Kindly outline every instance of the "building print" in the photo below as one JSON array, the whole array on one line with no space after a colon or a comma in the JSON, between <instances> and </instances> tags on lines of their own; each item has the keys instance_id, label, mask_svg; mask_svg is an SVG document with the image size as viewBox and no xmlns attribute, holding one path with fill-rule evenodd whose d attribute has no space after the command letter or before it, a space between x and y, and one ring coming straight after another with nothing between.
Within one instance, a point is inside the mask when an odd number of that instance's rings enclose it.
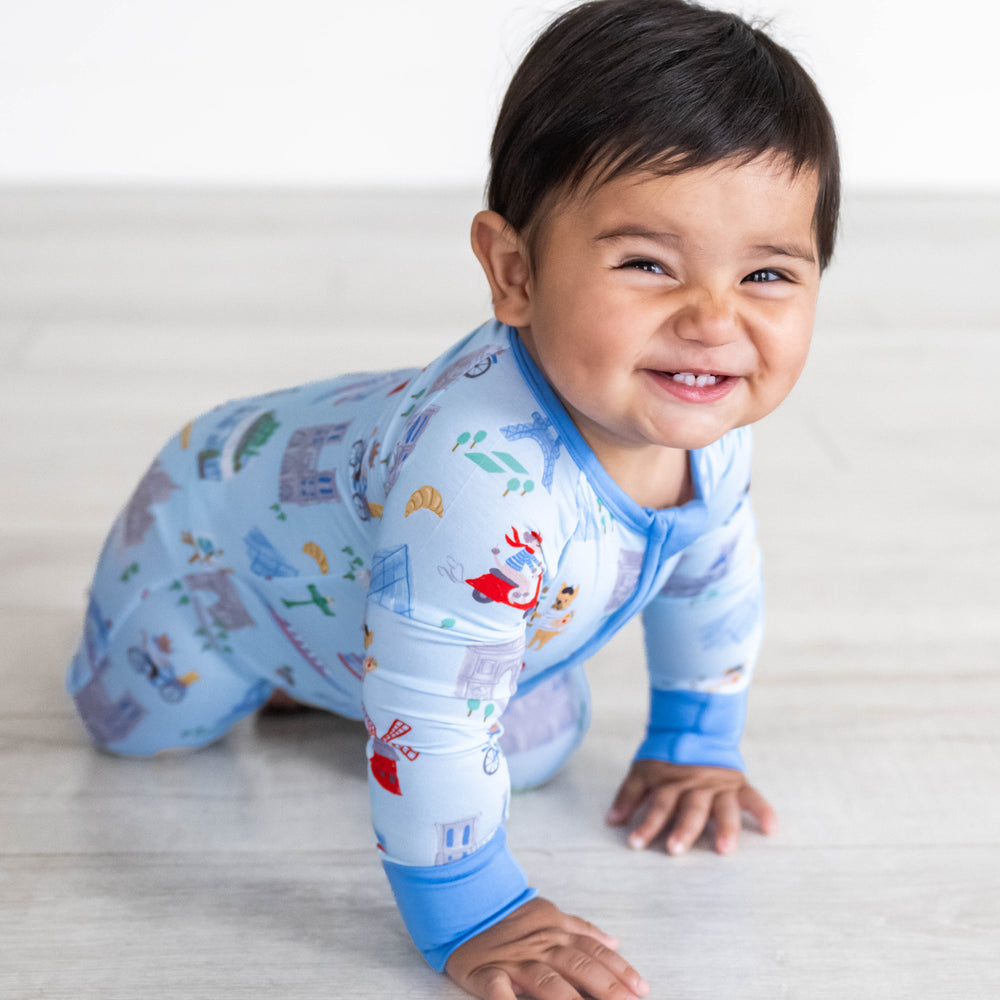
<instances>
[{"instance_id":1,"label":"building print","mask_svg":"<svg viewBox=\"0 0 1000 1000\"><path fill-rule=\"evenodd\" d=\"M406 544L390 549L377 550L372 557L371 576L368 596L371 601L391 611L408 616L411 614L411 578L408 551Z\"/></svg>"},{"instance_id":2,"label":"building print","mask_svg":"<svg viewBox=\"0 0 1000 1000\"><path fill-rule=\"evenodd\" d=\"M413 451L417 442L427 428L428 424L440 408L435 405L429 405L412 414L407 421L401 439L397 442L390 460L386 476L384 489L387 496L397 481L403 463Z\"/></svg>"},{"instance_id":3,"label":"building print","mask_svg":"<svg viewBox=\"0 0 1000 1000\"><path fill-rule=\"evenodd\" d=\"M619 552L618 570L615 585L604 610L604 615L609 615L620 609L632 595L638 582L643 562L643 552L623 550Z\"/></svg>"},{"instance_id":4,"label":"building print","mask_svg":"<svg viewBox=\"0 0 1000 1000\"><path fill-rule=\"evenodd\" d=\"M256 404L248 404L237 407L217 424L206 440L205 446L198 454L198 474L201 479L220 480L230 478L240 471L251 457L256 457L278 427L274 411L259 412Z\"/></svg>"},{"instance_id":5,"label":"building print","mask_svg":"<svg viewBox=\"0 0 1000 1000\"><path fill-rule=\"evenodd\" d=\"M279 482L279 502L303 506L342 501L335 481L335 469L319 469L320 458L324 448L342 441L350 423L336 423L297 429L289 440L282 459Z\"/></svg>"},{"instance_id":6,"label":"building print","mask_svg":"<svg viewBox=\"0 0 1000 1000\"><path fill-rule=\"evenodd\" d=\"M551 492L555 465L560 452L561 441L550 421L537 411L532 411L532 424L507 425L499 430L510 442L530 437L540 448L543 456L544 466L541 481L547 492Z\"/></svg>"},{"instance_id":7,"label":"building print","mask_svg":"<svg viewBox=\"0 0 1000 1000\"><path fill-rule=\"evenodd\" d=\"M126 548L136 545L142 542L148 530L156 521L150 510L151 505L167 501L172 492L181 488L171 480L169 475L157 458L148 470L136 488L123 513L123 543Z\"/></svg>"},{"instance_id":8,"label":"building print","mask_svg":"<svg viewBox=\"0 0 1000 1000\"><path fill-rule=\"evenodd\" d=\"M512 696L522 667L524 644L523 638L517 638L505 643L468 646L461 667L455 692L456 696L465 699L477 699L490 702L498 697L505 698Z\"/></svg>"},{"instance_id":9,"label":"building print","mask_svg":"<svg viewBox=\"0 0 1000 1000\"><path fill-rule=\"evenodd\" d=\"M441 865L460 860L478 849L478 815L447 823L435 823L439 842L434 865Z\"/></svg>"},{"instance_id":10,"label":"building print","mask_svg":"<svg viewBox=\"0 0 1000 1000\"><path fill-rule=\"evenodd\" d=\"M251 570L255 575L270 579L277 577L291 577L299 575L299 571L284 560L280 553L267 538L259 527L254 526L243 540L246 548Z\"/></svg>"},{"instance_id":11,"label":"building print","mask_svg":"<svg viewBox=\"0 0 1000 1000\"><path fill-rule=\"evenodd\" d=\"M103 678L108 664L105 660L104 668L95 672L88 682L73 695L77 709L92 739L101 746L126 738L146 715L146 709L127 690L115 701L107 693Z\"/></svg>"},{"instance_id":12,"label":"building print","mask_svg":"<svg viewBox=\"0 0 1000 1000\"><path fill-rule=\"evenodd\" d=\"M73 697L82 720L91 736L98 743L103 745L126 738L146 715L146 709L127 691L115 700L108 693L103 679L110 666L109 629L97 605L92 598L88 603L82 648L86 655L87 664L82 663L80 653L73 661L70 678Z\"/></svg>"},{"instance_id":13,"label":"building print","mask_svg":"<svg viewBox=\"0 0 1000 1000\"><path fill-rule=\"evenodd\" d=\"M84 626L84 639L82 646L86 653L90 672L78 677L79 658L74 659L72 677L74 683L79 680L82 684L84 679L109 667L110 638L109 625L105 620L95 600L91 597L88 602Z\"/></svg>"},{"instance_id":14,"label":"building print","mask_svg":"<svg viewBox=\"0 0 1000 1000\"><path fill-rule=\"evenodd\" d=\"M206 439L205 446L198 454L198 477L204 479L219 480L223 478L223 471L221 461L222 451L233 432L240 423L258 412L254 404L245 404L236 407L220 420Z\"/></svg>"},{"instance_id":15,"label":"building print","mask_svg":"<svg viewBox=\"0 0 1000 1000\"><path fill-rule=\"evenodd\" d=\"M500 739L501 747L506 754L526 751L553 741L570 729L577 727L581 716L580 707L573 701L573 688L566 674L559 674L550 680L542 682L521 696L510 701L503 718L504 732Z\"/></svg>"},{"instance_id":16,"label":"building print","mask_svg":"<svg viewBox=\"0 0 1000 1000\"><path fill-rule=\"evenodd\" d=\"M195 594L193 599L200 621L207 612L213 624L227 631L232 631L256 625L240 599L230 572L222 570L209 573L190 574L183 577L190 590L206 592L215 596L215 600L205 607ZM207 623L202 619L201 624L207 627Z\"/></svg>"}]
</instances>

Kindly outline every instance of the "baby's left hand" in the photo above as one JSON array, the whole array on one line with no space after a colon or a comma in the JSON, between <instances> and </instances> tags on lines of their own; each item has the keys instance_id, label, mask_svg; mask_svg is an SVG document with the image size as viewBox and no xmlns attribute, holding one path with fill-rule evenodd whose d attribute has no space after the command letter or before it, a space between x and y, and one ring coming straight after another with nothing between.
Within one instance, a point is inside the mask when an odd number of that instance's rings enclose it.
<instances>
[{"instance_id":1,"label":"baby's left hand","mask_svg":"<svg viewBox=\"0 0 1000 1000\"><path fill-rule=\"evenodd\" d=\"M657 760L638 760L633 763L607 815L607 823L617 826L627 823L638 814L642 817L628 839L629 847L643 849L663 831L669 828L666 844L667 852L674 855L687 851L711 822L714 826L714 847L720 853L725 854L735 850L744 810L754 816L762 833L769 834L777 831L777 817L772 807L739 771L726 768L674 764Z\"/></svg>"}]
</instances>

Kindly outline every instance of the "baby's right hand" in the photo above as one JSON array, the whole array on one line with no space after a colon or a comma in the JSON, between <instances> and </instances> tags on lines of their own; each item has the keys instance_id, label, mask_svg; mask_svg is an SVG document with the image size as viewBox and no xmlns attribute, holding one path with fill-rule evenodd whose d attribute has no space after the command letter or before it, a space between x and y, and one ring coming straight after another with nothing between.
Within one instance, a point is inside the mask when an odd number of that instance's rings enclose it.
<instances>
[{"instance_id":1,"label":"baby's right hand","mask_svg":"<svg viewBox=\"0 0 1000 1000\"><path fill-rule=\"evenodd\" d=\"M581 1000L580 990L597 1000L638 1000L649 992L649 987L636 971L616 953L617 941L582 919L564 913L548 900L535 898L517 909L496 924L458 947L447 960L446 972L462 989L483 1000L515 1000L515 996L527 996L542 1000Z\"/></svg>"}]
</instances>

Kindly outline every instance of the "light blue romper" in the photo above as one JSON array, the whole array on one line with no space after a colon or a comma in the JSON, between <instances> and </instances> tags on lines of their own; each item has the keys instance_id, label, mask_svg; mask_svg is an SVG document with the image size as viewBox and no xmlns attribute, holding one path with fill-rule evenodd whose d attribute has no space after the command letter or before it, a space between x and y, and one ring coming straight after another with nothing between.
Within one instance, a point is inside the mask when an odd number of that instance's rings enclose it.
<instances>
[{"instance_id":1,"label":"light blue romper","mask_svg":"<svg viewBox=\"0 0 1000 1000\"><path fill-rule=\"evenodd\" d=\"M741 428L689 456L696 498L681 507L657 511L640 508L606 475L512 329L492 320L425 368L341 377L225 404L189 425L160 452L111 530L95 573L83 638L67 682L91 738L111 751L136 755L210 743L282 688L296 699L363 721L367 728L372 814L378 848L405 922L426 959L439 971L453 949L535 895L503 836L510 789L544 782L569 757L587 730L590 702L581 664L629 619L643 610L651 686L650 723L637 757L739 768L747 686L759 646L762 616L760 563L749 499L750 432Z\"/></svg>"}]
</instances>

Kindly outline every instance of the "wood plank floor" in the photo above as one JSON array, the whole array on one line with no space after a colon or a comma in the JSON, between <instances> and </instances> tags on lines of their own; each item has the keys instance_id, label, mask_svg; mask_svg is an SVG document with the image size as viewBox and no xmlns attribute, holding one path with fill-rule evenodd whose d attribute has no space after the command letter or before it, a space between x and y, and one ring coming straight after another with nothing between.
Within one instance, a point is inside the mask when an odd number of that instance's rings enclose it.
<instances>
[{"instance_id":1,"label":"wood plank floor","mask_svg":"<svg viewBox=\"0 0 1000 1000\"><path fill-rule=\"evenodd\" d=\"M322 714L245 721L222 743L199 753L137 764L91 751L63 688L64 667L76 642L90 570L107 526L160 443L193 415L225 398L353 369L424 361L486 316L486 297L464 239L474 195L388 196L5 192L0 205L0 684L0 997L129 1000L136 998L450 998L461 992L427 969L406 938L375 856L368 827L363 734L356 725ZM645 709L640 635L630 627L591 662L596 715L589 739L567 770L546 788L514 799L509 835L517 855L541 891L622 938L622 950L652 984L654 999L993 998L1000 996L1000 408L1000 308L984 267L1000 253L997 201L927 204L858 199L828 285L810 368L786 405L759 427L754 487L766 558L770 626L753 694L745 750L753 778L780 810L781 833L767 840L746 832L737 855L633 853L601 819L637 741Z\"/></svg>"}]
</instances>

